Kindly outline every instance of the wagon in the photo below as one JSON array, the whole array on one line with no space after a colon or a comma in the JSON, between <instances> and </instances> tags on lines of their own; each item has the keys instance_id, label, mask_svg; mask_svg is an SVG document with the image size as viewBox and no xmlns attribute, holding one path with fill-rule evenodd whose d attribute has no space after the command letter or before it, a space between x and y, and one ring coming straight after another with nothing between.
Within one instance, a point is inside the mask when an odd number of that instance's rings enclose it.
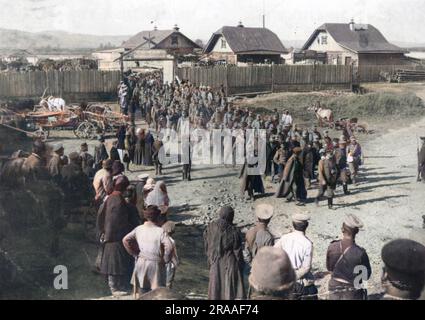
<instances>
[{"instance_id":1,"label":"wagon","mask_svg":"<svg viewBox=\"0 0 425 320\"><path fill-rule=\"evenodd\" d=\"M19 128L28 132L32 132L36 136L44 140L48 138L51 130L58 129L70 129L75 131L80 121L78 115L72 112L65 111L63 112L32 112L18 115L18 126Z\"/></svg>"},{"instance_id":2,"label":"wagon","mask_svg":"<svg viewBox=\"0 0 425 320\"><path fill-rule=\"evenodd\" d=\"M126 125L128 121L128 117L122 114L114 112L107 106L92 105L88 107L80 116L81 121L75 131L76 136L81 139L93 139L97 134L101 134L105 135L113 132L121 126Z\"/></svg>"}]
</instances>

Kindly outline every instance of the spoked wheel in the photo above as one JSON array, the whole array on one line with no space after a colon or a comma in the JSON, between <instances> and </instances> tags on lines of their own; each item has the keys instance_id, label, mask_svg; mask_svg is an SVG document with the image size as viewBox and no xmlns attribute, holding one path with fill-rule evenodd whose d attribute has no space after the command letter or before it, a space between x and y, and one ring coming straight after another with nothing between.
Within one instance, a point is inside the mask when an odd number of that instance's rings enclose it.
<instances>
[{"instance_id":1,"label":"spoked wheel","mask_svg":"<svg viewBox=\"0 0 425 320\"><path fill-rule=\"evenodd\" d=\"M78 138L82 139L86 139L90 140L94 138L96 135L98 130L96 125L88 121L85 121L80 124L74 132L74 133Z\"/></svg>"}]
</instances>

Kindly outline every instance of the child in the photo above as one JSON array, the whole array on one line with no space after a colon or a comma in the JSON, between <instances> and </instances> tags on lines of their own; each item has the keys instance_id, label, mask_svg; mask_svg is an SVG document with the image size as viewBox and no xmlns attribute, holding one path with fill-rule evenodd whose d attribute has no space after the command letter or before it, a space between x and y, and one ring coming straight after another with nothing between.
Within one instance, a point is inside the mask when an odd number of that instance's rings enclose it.
<instances>
[{"instance_id":1,"label":"child","mask_svg":"<svg viewBox=\"0 0 425 320\"><path fill-rule=\"evenodd\" d=\"M170 262L166 264L166 274L167 272L166 281L166 287L170 289L172 289L172 284L174 280L176 269L179 263L175 242L173 238L171 236L174 234L175 230L175 223L170 221L167 221L162 227L163 229L169 237L170 240L173 246Z\"/></svg>"}]
</instances>

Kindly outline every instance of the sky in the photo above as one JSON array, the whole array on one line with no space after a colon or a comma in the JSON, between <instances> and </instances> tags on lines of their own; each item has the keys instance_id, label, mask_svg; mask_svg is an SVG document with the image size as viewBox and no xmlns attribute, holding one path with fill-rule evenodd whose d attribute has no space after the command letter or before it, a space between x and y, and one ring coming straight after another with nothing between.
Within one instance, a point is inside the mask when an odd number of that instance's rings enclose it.
<instances>
[{"instance_id":1,"label":"sky","mask_svg":"<svg viewBox=\"0 0 425 320\"><path fill-rule=\"evenodd\" d=\"M0 28L15 29L34 32L49 30L61 30L76 33L107 35L132 35L142 30L153 29L154 24L160 29L170 29L177 23L182 32L193 39L208 40L212 33L225 25L237 25L240 20L247 27L261 26L263 10L266 15L266 27L275 32L281 39L294 40L306 40L316 27L326 22L349 22L352 18L359 23L369 23L380 29L387 39L394 41L425 43L425 1L421 0L271 0L218 0L212 1L196 0L39 0L0 0Z\"/></svg>"}]
</instances>

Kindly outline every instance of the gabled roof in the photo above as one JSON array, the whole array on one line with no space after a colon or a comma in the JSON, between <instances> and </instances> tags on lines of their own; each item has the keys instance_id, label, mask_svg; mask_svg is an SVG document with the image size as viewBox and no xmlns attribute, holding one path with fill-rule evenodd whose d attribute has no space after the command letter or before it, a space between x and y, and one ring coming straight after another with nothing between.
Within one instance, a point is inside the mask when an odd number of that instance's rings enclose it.
<instances>
[{"instance_id":1,"label":"gabled roof","mask_svg":"<svg viewBox=\"0 0 425 320\"><path fill-rule=\"evenodd\" d=\"M158 30L142 31L131 38L123 44L123 47L127 49L131 49L135 48L140 45L143 45L137 49L141 50L155 49L158 44L159 44L173 34L181 35L191 42L194 47L199 48L197 44L177 30L173 29L174 30Z\"/></svg>"},{"instance_id":2,"label":"gabled roof","mask_svg":"<svg viewBox=\"0 0 425 320\"><path fill-rule=\"evenodd\" d=\"M326 23L319 27L314 32L305 44L302 49L307 50L320 32L327 31L339 45L346 49L356 53L404 53L407 51L390 43L389 43L379 30L372 25L364 25L364 28L356 28L353 32L350 28L350 24L336 23Z\"/></svg>"},{"instance_id":3,"label":"gabled roof","mask_svg":"<svg viewBox=\"0 0 425 320\"><path fill-rule=\"evenodd\" d=\"M224 26L213 34L206 47L203 53L208 53L212 51L218 39L223 36L234 53L240 53L260 51L264 52L283 53L287 52L277 35L268 29L264 28L257 28Z\"/></svg>"}]
</instances>

